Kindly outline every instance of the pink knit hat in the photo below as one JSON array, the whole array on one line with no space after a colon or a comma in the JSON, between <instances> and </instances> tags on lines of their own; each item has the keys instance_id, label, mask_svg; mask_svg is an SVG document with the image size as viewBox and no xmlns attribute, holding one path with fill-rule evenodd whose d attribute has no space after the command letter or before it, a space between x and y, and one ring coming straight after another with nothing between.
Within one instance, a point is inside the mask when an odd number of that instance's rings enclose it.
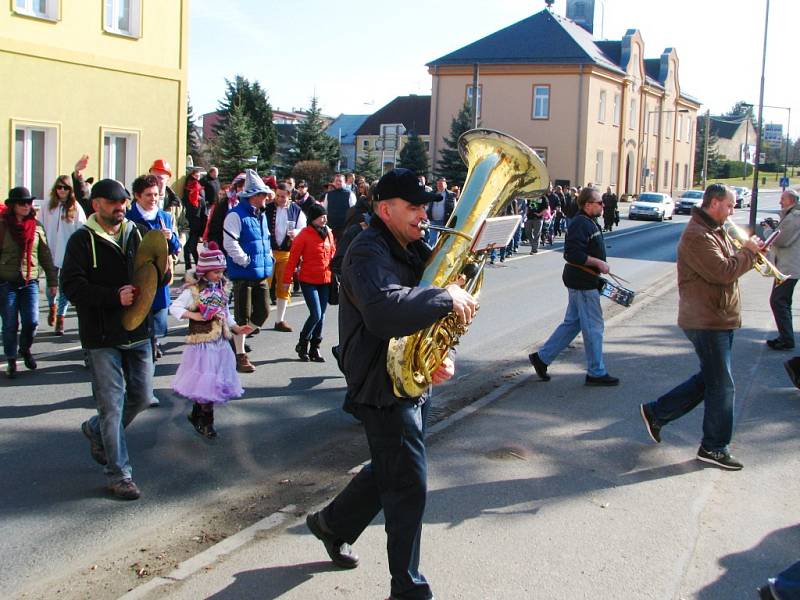
<instances>
[{"instance_id":1,"label":"pink knit hat","mask_svg":"<svg viewBox=\"0 0 800 600\"><path fill-rule=\"evenodd\" d=\"M211 271L218 270L224 270L226 267L226 260L224 255L215 242L211 241L207 245L199 255L199 260L197 261L196 270L197 275L202 275Z\"/></svg>"}]
</instances>

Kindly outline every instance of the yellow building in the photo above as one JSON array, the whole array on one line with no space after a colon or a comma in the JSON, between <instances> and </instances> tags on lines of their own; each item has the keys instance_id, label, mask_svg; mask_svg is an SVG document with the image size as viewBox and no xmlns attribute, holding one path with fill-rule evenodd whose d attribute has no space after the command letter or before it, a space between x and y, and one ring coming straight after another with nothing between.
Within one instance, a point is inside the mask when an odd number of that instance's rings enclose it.
<instances>
[{"instance_id":1,"label":"yellow building","mask_svg":"<svg viewBox=\"0 0 800 600\"><path fill-rule=\"evenodd\" d=\"M0 81L4 82L0 100L0 166L0 193L3 199L11 186L26 185L39 199L46 196L58 174L69 174L82 153L91 156L85 177L118 179L128 186L136 176L145 172L156 157L170 161L176 176L184 173L186 148L188 0L8 0L0 14Z\"/></svg>"},{"instance_id":2,"label":"yellow building","mask_svg":"<svg viewBox=\"0 0 800 600\"><path fill-rule=\"evenodd\" d=\"M571 20L545 10L427 64L432 78L431 127L431 153L434 164L439 158L453 118L464 104L472 104L473 79L477 76L477 112L481 126L508 132L533 147L545 162L555 184L610 187L621 196L656 190L676 194L692 186L697 111L701 103L680 89L678 53L669 47L658 58L645 59L644 43L638 30L629 30L621 41L594 41L592 34Z\"/></svg>"}]
</instances>

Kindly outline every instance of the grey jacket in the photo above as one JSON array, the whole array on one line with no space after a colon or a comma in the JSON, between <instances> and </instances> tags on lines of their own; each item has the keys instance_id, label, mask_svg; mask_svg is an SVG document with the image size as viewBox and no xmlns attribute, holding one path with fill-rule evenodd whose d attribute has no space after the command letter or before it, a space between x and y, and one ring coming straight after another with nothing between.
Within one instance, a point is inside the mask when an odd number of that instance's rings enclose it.
<instances>
[{"instance_id":1,"label":"grey jacket","mask_svg":"<svg viewBox=\"0 0 800 600\"><path fill-rule=\"evenodd\" d=\"M781 272L791 278L796 279L800 278L800 205L796 204L781 213L782 217L779 226L781 232L772 244L773 255L775 264Z\"/></svg>"}]
</instances>

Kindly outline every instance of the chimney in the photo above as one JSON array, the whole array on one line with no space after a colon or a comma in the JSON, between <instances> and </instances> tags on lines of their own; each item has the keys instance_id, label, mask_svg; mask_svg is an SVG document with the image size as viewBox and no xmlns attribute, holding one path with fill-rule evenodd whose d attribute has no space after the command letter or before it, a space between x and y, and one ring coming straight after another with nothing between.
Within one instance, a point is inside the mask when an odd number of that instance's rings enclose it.
<instances>
[{"instance_id":1,"label":"chimney","mask_svg":"<svg viewBox=\"0 0 800 600\"><path fill-rule=\"evenodd\" d=\"M591 34L593 34L594 12L595 0L567 0L567 5L566 16L582 27Z\"/></svg>"}]
</instances>

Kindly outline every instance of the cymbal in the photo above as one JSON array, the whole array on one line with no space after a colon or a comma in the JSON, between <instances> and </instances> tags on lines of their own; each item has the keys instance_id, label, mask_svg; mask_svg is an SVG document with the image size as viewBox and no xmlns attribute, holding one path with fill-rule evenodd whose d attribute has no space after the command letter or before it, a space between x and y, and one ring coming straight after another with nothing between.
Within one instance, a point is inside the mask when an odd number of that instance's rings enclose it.
<instances>
[{"instance_id":1,"label":"cymbal","mask_svg":"<svg viewBox=\"0 0 800 600\"><path fill-rule=\"evenodd\" d=\"M139 327L151 310L161 275L154 263L148 261L139 267L134 273L131 283L137 290L133 304L123 308L121 321L125 330L132 331ZM162 242L165 239L161 235Z\"/></svg>"},{"instance_id":2,"label":"cymbal","mask_svg":"<svg viewBox=\"0 0 800 600\"><path fill-rule=\"evenodd\" d=\"M159 282L166 272L169 253L168 245L166 240L160 230L150 230L144 235L135 255L133 268L134 274L144 264L150 262L155 265L158 270L158 277Z\"/></svg>"}]
</instances>

